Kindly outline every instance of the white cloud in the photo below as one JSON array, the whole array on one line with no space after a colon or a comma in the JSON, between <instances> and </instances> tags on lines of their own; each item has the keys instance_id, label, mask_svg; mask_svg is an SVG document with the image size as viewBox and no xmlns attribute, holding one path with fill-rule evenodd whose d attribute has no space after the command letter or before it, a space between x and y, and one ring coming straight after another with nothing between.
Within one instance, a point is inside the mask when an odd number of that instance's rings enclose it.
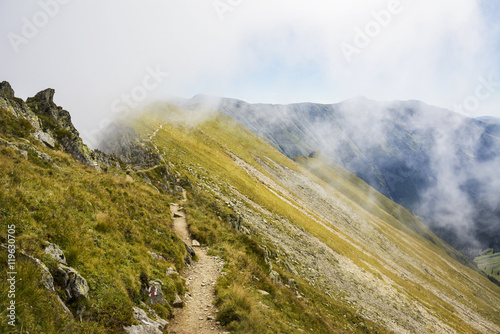
<instances>
[{"instance_id":1,"label":"white cloud","mask_svg":"<svg viewBox=\"0 0 500 334\"><path fill-rule=\"evenodd\" d=\"M220 1L233 4L233 10L225 12L221 21L212 0L196 1L169 0L165 1L73 1L61 6L59 11L37 35L15 53L7 37L9 32L20 33L24 17L30 18L41 8L38 1L20 1L8 0L1 3L0 58L2 62L0 79L9 81L22 98L48 87L56 88L56 102L70 111L79 129L92 129L110 110L112 101L141 83L147 66L159 66L171 74L157 90L151 92L148 98L153 99L168 95L190 96L199 93L207 93L265 102L288 102L306 100L322 102L334 102L357 95L364 95L376 99L417 99L449 108L474 92L478 76L500 75L497 63L498 51L489 47L498 35L498 27L486 22L476 0L439 1L421 0L401 0L401 13L392 16L390 23L371 39L371 43L347 63L339 46L342 42L352 43L356 28L364 29L374 19L372 12L389 8L390 0L335 1L319 0L306 1L286 0ZM476 112L500 115L498 92L492 99L483 102ZM267 82L275 83L280 87L264 84ZM39 0L45 3L58 0Z\"/></svg>"}]
</instances>

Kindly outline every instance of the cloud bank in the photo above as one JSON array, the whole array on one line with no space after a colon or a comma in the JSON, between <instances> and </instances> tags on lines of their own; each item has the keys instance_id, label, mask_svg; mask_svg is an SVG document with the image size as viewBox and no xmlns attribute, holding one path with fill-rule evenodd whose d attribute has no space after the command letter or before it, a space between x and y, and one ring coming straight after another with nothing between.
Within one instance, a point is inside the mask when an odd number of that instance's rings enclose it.
<instances>
[{"instance_id":1,"label":"cloud bank","mask_svg":"<svg viewBox=\"0 0 500 334\"><path fill-rule=\"evenodd\" d=\"M77 127L83 134L100 127L99 122L115 114L117 101L132 109L169 96L189 97L199 93L239 98L253 102L287 103L305 101L332 103L360 95L379 100L416 99L447 108L470 102L482 80L492 80L495 84L490 95L476 104L468 104L464 111L468 116L491 115L500 116L499 57L499 25L496 21L500 6L477 0L444 0L437 3L429 0L361 0L357 2L313 0L309 1L281 0L128 1L124 0L97 1L55 0L21 1L7 0L0 4L2 24L0 39L1 79L10 81L19 96L25 97L47 87L56 88L56 102L70 111ZM166 73L154 88L148 89L143 84L151 69ZM351 53L346 53L346 45L350 46Z\"/></svg>"}]
</instances>

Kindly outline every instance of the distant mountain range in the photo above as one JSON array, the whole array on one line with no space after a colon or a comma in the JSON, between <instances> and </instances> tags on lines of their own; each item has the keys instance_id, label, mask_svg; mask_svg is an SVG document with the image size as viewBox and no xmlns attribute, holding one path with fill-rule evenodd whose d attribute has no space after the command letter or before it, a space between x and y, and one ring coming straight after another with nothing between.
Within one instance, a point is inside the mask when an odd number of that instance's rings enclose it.
<instances>
[{"instance_id":1,"label":"distant mountain range","mask_svg":"<svg viewBox=\"0 0 500 334\"><path fill-rule=\"evenodd\" d=\"M383 194L419 214L444 239L458 249L471 255L480 248L500 246L500 187L498 175L500 168L500 124L496 118L472 119L442 108L434 107L418 101L379 102L360 97L335 104L300 103L287 105L250 104L240 100L224 98L220 99L199 95L183 103L187 107L207 103L241 123L289 157L307 156L315 152L320 152L330 161L351 171Z\"/></svg>"}]
</instances>

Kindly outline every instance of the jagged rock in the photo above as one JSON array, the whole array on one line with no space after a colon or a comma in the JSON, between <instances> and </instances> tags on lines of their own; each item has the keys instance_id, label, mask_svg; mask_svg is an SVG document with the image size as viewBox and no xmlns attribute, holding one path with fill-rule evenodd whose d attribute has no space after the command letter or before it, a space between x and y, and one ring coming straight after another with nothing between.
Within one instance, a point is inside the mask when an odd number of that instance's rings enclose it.
<instances>
[{"instance_id":1,"label":"jagged rock","mask_svg":"<svg viewBox=\"0 0 500 334\"><path fill-rule=\"evenodd\" d=\"M41 131L42 130L38 130L34 132L31 136L40 141L50 148L54 148L56 144L56 141L49 133Z\"/></svg>"},{"instance_id":2,"label":"jagged rock","mask_svg":"<svg viewBox=\"0 0 500 334\"><path fill-rule=\"evenodd\" d=\"M193 248L192 247L188 245L184 242L185 247L187 251L186 258L185 257L185 262L189 264L191 263L192 259L196 254Z\"/></svg>"},{"instance_id":3,"label":"jagged rock","mask_svg":"<svg viewBox=\"0 0 500 334\"><path fill-rule=\"evenodd\" d=\"M270 276L271 280L275 282L281 282L280 276L279 275L276 271L272 270L271 269Z\"/></svg>"},{"instance_id":4,"label":"jagged rock","mask_svg":"<svg viewBox=\"0 0 500 334\"><path fill-rule=\"evenodd\" d=\"M14 98L14 91L11 87L9 83L5 81L4 81L0 83L0 95L1 97L10 98Z\"/></svg>"},{"instance_id":5,"label":"jagged rock","mask_svg":"<svg viewBox=\"0 0 500 334\"><path fill-rule=\"evenodd\" d=\"M241 216L238 216L234 214L232 214L227 217L227 218L229 226L233 228L238 232L241 232L241 229L243 220Z\"/></svg>"},{"instance_id":6,"label":"jagged rock","mask_svg":"<svg viewBox=\"0 0 500 334\"><path fill-rule=\"evenodd\" d=\"M132 334L161 334L163 329L169 324L166 320L159 318L155 321L148 317L145 311L137 307L133 307L134 318L141 324L137 325L133 325L128 327L124 327L125 333Z\"/></svg>"},{"instance_id":7,"label":"jagged rock","mask_svg":"<svg viewBox=\"0 0 500 334\"><path fill-rule=\"evenodd\" d=\"M166 300L162 291L162 289L163 283L159 280L151 280L150 282L149 280L148 299L148 303L151 304L165 304Z\"/></svg>"},{"instance_id":8,"label":"jagged rock","mask_svg":"<svg viewBox=\"0 0 500 334\"><path fill-rule=\"evenodd\" d=\"M173 307L178 308L182 308L183 306L183 302L179 295L177 293L175 296L174 302L172 304Z\"/></svg>"},{"instance_id":9,"label":"jagged rock","mask_svg":"<svg viewBox=\"0 0 500 334\"><path fill-rule=\"evenodd\" d=\"M107 154L114 154L124 162L140 168L147 168L162 164L162 162L159 156L151 145L141 142L140 137L134 129L118 124L113 123L108 127L104 137L98 145L98 148Z\"/></svg>"},{"instance_id":10,"label":"jagged rock","mask_svg":"<svg viewBox=\"0 0 500 334\"><path fill-rule=\"evenodd\" d=\"M266 291L262 290L257 290L260 294L264 295L268 295L270 294Z\"/></svg>"},{"instance_id":11,"label":"jagged rock","mask_svg":"<svg viewBox=\"0 0 500 334\"><path fill-rule=\"evenodd\" d=\"M192 247L200 247L200 243L196 240L192 240Z\"/></svg>"},{"instance_id":12,"label":"jagged rock","mask_svg":"<svg viewBox=\"0 0 500 334\"><path fill-rule=\"evenodd\" d=\"M175 212L173 216L175 218L182 218L183 216L181 213L177 212Z\"/></svg>"},{"instance_id":13,"label":"jagged rock","mask_svg":"<svg viewBox=\"0 0 500 334\"><path fill-rule=\"evenodd\" d=\"M20 152L20 154L23 154L19 151L26 151L31 152L35 154L41 159L47 162L52 162L53 160L49 155L41 152L36 149L32 146L28 144L22 143L14 143L0 138L0 146L7 146L16 151Z\"/></svg>"},{"instance_id":14,"label":"jagged rock","mask_svg":"<svg viewBox=\"0 0 500 334\"><path fill-rule=\"evenodd\" d=\"M63 264L67 264L65 256L63 252L59 247L58 245L50 243L45 249L45 253L47 254L57 261Z\"/></svg>"},{"instance_id":15,"label":"jagged rock","mask_svg":"<svg viewBox=\"0 0 500 334\"><path fill-rule=\"evenodd\" d=\"M41 281L45 288L54 294L59 302L64 311L71 317L73 317L73 315L69 309L60 297L55 292L54 283L54 279L47 266L40 260L27 254L23 251L19 249L18 254L26 258L36 264L40 268L42 272L42 276ZM3 245L0 245L0 248L3 248L7 250L7 246Z\"/></svg>"},{"instance_id":16,"label":"jagged rock","mask_svg":"<svg viewBox=\"0 0 500 334\"><path fill-rule=\"evenodd\" d=\"M19 108L23 109L27 109L27 111L22 110L19 114L28 119L34 126L36 130L33 136L45 144L50 147L55 147L56 143L60 144L65 151L81 162L100 170L99 165L94 163L100 158L102 158L102 162L109 166L109 157L104 158L99 152L94 152L85 145L78 132L72 123L70 113L54 103L53 98L55 91L49 88L38 93L33 97L28 98L25 104L21 104Z\"/></svg>"},{"instance_id":17,"label":"jagged rock","mask_svg":"<svg viewBox=\"0 0 500 334\"><path fill-rule=\"evenodd\" d=\"M292 264L291 265L288 261L284 261L285 266L287 270L291 273L295 275L298 275L298 273Z\"/></svg>"},{"instance_id":18,"label":"jagged rock","mask_svg":"<svg viewBox=\"0 0 500 334\"><path fill-rule=\"evenodd\" d=\"M82 298L88 298L89 287L87 281L74 269L60 263L54 275L54 278L57 285L64 289L67 297L67 301L74 301L78 300Z\"/></svg>"},{"instance_id":19,"label":"jagged rock","mask_svg":"<svg viewBox=\"0 0 500 334\"><path fill-rule=\"evenodd\" d=\"M53 97L55 93L54 89L49 88L39 92L33 97L27 99L27 103L38 102L40 102L46 105L52 106L56 106L55 105L53 101Z\"/></svg>"}]
</instances>

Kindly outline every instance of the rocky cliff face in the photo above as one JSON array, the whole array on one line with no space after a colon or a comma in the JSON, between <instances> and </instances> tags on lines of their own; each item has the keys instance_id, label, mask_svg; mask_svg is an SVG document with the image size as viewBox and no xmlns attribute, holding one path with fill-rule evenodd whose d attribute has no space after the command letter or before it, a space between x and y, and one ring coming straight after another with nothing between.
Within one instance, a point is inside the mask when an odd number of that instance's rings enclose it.
<instances>
[{"instance_id":1,"label":"rocky cliff face","mask_svg":"<svg viewBox=\"0 0 500 334\"><path fill-rule=\"evenodd\" d=\"M108 141L103 141L102 146L106 153L96 150L91 150L82 140L77 130L72 123L70 113L61 107L55 104L54 99L55 90L50 88L41 91L33 97L28 98L26 102L16 97L14 91L8 82L0 82L0 107L10 112L16 116L28 120L35 130L31 136L51 148L60 148L81 162L97 169L106 168L111 165L131 164L138 167L150 167L159 163L160 157L153 152L152 148L143 143L133 129L117 126L123 137L109 136Z\"/></svg>"},{"instance_id":2,"label":"rocky cliff face","mask_svg":"<svg viewBox=\"0 0 500 334\"><path fill-rule=\"evenodd\" d=\"M99 144L99 149L105 153L118 156L123 162L139 167L144 168L152 167L164 163L163 158L155 152L154 147L149 143L143 141L134 129L118 124L113 124L113 131L109 131L106 136Z\"/></svg>"},{"instance_id":3,"label":"rocky cliff face","mask_svg":"<svg viewBox=\"0 0 500 334\"><path fill-rule=\"evenodd\" d=\"M0 106L18 117L26 118L36 130L32 136L42 142L47 146L53 148L59 145L65 152L69 153L78 160L85 164L94 166L93 162L99 155L91 150L84 144L72 122L69 112L54 103L53 98L55 91L52 89L47 89L40 92L33 97L28 98L26 102L14 96L14 92L9 83L4 81L0 85Z\"/></svg>"}]
</instances>

